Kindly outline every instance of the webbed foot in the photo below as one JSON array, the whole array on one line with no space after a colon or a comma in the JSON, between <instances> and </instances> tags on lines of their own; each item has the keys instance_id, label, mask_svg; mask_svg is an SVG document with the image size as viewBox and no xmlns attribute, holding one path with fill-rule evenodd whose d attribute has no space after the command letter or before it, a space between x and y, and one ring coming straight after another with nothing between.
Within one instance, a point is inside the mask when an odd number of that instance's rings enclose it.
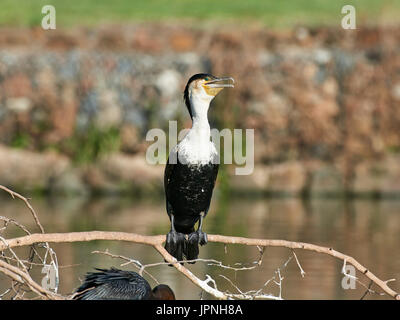
<instances>
[{"instance_id":1,"label":"webbed foot","mask_svg":"<svg viewBox=\"0 0 400 320\"><path fill-rule=\"evenodd\" d=\"M166 238L165 249L174 257L179 261L183 261L183 253L185 242L185 235L181 233L179 233L173 230L172 230L167 234Z\"/></svg>"}]
</instances>

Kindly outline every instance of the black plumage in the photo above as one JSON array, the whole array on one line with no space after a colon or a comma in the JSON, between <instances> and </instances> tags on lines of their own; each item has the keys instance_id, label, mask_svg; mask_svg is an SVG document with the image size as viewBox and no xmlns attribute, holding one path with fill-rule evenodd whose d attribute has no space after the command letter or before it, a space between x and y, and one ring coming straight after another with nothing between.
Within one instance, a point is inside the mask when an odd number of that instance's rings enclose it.
<instances>
[{"instance_id":1,"label":"black plumage","mask_svg":"<svg viewBox=\"0 0 400 320\"><path fill-rule=\"evenodd\" d=\"M179 261L185 260L194 260L198 258L199 251L198 244L203 245L207 243L207 234L202 231L203 220L208 212L219 168L219 157L214 145L210 140L210 130L207 113L212 99L224 88L233 86L231 82L235 81L231 78L218 78L210 74L202 73L191 76L185 88L183 97L193 123L192 127L181 143L176 146L171 153L165 169L164 184L166 199L166 209L171 222L171 230L167 235L165 247L167 251ZM195 224L199 222L198 228L195 232Z\"/></svg>"},{"instance_id":2,"label":"black plumage","mask_svg":"<svg viewBox=\"0 0 400 320\"><path fill-rule=\"evenodd\" d=\"M189 260L197 259L199 251L198 244L204 245L207 241L206 235L202 231L200 225L199 232L195 232L194 228L196 223L207 215L209 208L218 172L219 165L211 163L204 165L193 165L183 164L178 160L176 164L167 163L164 178L164 185L166 197L166 205L167 211L174 229L178 234L176 239L172 239L172 243L167 240L166 247L167 251L179 261L182 261L184 257ZM183 236L188 234L188 237Z\"/></svg>"},{"instance_id":3,"label":"black plumage","mask_svg":"<svg viewBox=\"0 0 400 320\"><path fill-rule=\"evenodd\" d=\"M107 269L101 269L95 268L100 272L90 272L86 274L85 280L81 286L76 290L73 299L78 300L161 300L175 300L175 295L169 286L165 285L158 285L152 290L149 284L145 279L135 272L120 270L115 268Z\"/></svg>"}]
</instances>

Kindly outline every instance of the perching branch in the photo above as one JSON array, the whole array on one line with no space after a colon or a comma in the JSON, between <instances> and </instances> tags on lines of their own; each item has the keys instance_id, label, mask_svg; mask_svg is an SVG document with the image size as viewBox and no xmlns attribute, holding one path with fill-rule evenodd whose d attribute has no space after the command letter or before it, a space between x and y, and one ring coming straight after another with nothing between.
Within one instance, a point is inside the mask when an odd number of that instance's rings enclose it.
<instances>
[{"instance_id":1,"label":"perching branch","mask_svg":"<svg viewBox=\"0 0 400 320\"><path fill-rule=\"evenodd\" d=\"M149 245L155 248L167 262L173 265L178 271L182 273L194 283L205 291L219 299L227 299L228 296L208 285L210 279L202 280L199 279L185 267L183 266L165 250L162 245L165 240L165 235L151 236L145 236L137 234L121 232L95 231L87 232L56 233L42 234L33 234L11 239L7 239L7 247L4 243L0 243L0 251L9 248L21 247L43 242L54 243L77 242L99 240L123 241ZM400 294L395 291L388 286L386 281L380 279L355 259L349 256L330 248L307 243L283 240L257 239L216 235L208 235L208 241L227 244L236 244L263 247L285 247L293 250L299 249L321 253L334 257L352 265L379 287L387 294L395 299L400 300Z\"/></svg>"},{"instance_id":2,"label":"perching branch","mask_svg":"<svg viewBox=\"0 0 400 320\"><path fill-rule=\"evenodd\" d=\"M0 216L0 221L4 221L4 227L0 229L0 233L11 224L21 228L27 235L17 238L7 239L0 236L0 271L13 280L13 286L0 295L0 299L7 293L14 291L17 298L25 298L16 290L15 285L25 285L40 297L46 299L65 299L67 298L50 291L36 283L29 274L30 267L35 264L32 257L38 257L40 265L47 266L51 265L55 268L58 283L58 269L57 256L48 243L84 242L98 240L124 241L148 245L157 250L166 262L161 262L148 265L143 265L137 260L104 252L96 252L127 260L125 264L134 263L141 274L147 267L163 264L171 264L201 289L219 299L281 299L283 277L280 273L294 257L303 277L304 272L294 250L301 249L329 255L343 261L345 269L346 262L351 264L369 279L370 283L363 297L368 293L375 293L371 289L372 284L378 285L386 294L400 301L400 295L387 285L394 279L383 281L352 257L329 248L307 243L282 240L254 239L217 235L208 235L208 242L225 243L225 253L227 244L234 244L256 246L261 254L258 261L253 262L251 267L237 267L225 266L220 262L213 259L195 259L219 267L236 271L249 270L261 265L265 247L285 247L291 250L292 254L282 267L276 269L275 276L263 284L262 289L243 292L228 278L222 275L225 280L229 281L238 293L223 292L218 289L215 280L208 275L204 281L200 279L167 252L163 246L165 235L153 236L145 236L131 233L98 231L62 233L52 233L46 234L35 211L26 198L5 187L0 185L0 189L9 193L13 198L17 197L23 201L30 211L41 233L32 234L23 226L12 219ZM21 260L12 249L15 247L31 246L31 254L28 260ZM270 283L275 283L279 288L279 297L263 293L263 289ZM40 256L35 246L46 248L44 258ZM5 251L9 252L12 256L6 256ZM9 261L13 261L17 265L11 265ZM46 263L48 257L51 263Z\"/></svg>"}]
</instances>

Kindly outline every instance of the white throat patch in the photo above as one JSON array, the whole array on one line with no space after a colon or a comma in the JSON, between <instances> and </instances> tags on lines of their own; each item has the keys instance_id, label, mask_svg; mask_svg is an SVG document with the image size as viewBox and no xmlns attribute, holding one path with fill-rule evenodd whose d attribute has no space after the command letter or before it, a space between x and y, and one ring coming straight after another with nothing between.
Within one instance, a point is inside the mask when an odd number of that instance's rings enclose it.
<instances>
[{"instance_id":1,"label":"white throat patch","mask_svg":"<svg viewBox=\"0 0 400 320\"><path fill-rule=\"evenodd\" d=\"M207 94L203 87L199 86L191 89L189 97L191 106L193 126L192 127L184 138L170 153L178 151L178 158L181 163L191 165L204 165L212 163L215 164L219 163L218 153L213 142L210 139L210 128L207 115L210 103L214 97Z\"/></svg>"}]
</instances>

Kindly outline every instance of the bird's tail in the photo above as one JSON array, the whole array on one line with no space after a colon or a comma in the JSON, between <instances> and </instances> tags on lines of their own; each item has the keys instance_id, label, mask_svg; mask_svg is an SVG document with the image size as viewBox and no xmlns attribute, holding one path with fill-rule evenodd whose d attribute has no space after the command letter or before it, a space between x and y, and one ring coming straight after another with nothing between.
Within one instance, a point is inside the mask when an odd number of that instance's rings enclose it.
<instances>
[{"instance_id":1,"label":"bird's tail","mask_svg":"<svg viewBox=\"0 0 400 320\"><path fill-rule=\"evenodd\" d=\"M184 259L189 260L194 260L198 258L199 252L199 239L197 233L191 233L187 236L181 233L176 233L167 235L167 240L165 244L165 248L169 254L170 254L174 257L179 261L183 261ZM187 263L195 263L194 261Z\"/></svg>"},{"instance_id":2,"label":"bird's tail","mask_svg":"<svg viewBox=\"0 0 400 320\"><path fill-rule=\"evenodd\" d=\"M198 234L193 232L189 234L187 238L185 238L184 254L187 260L194 260L198 258L199 252L199 248L198 243L199 245L199 239ZM190 262L187 262L193 264L196 262L194 261Z\"/></svg>"}]
</instances>

